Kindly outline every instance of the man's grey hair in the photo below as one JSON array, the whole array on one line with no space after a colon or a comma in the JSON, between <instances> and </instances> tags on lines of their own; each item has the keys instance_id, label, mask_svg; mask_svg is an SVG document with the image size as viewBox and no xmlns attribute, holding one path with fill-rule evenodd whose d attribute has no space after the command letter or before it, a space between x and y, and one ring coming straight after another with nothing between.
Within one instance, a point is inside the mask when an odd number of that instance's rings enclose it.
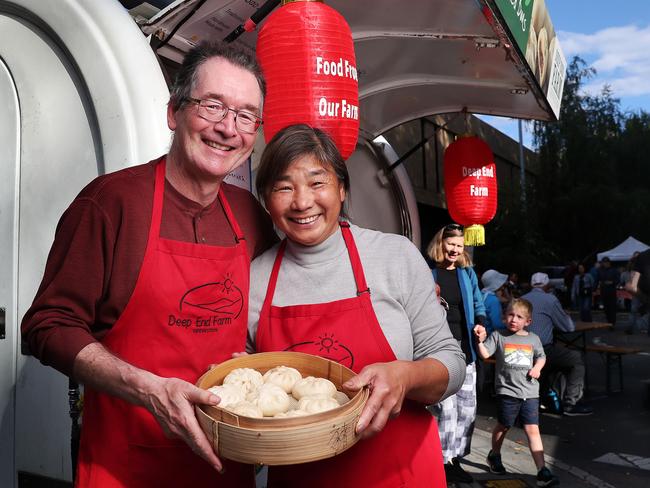
<instances>
[{"instance_id":1,"label":"man's grey hair","mask_svg":"<svg viewBox=\"0 0 650 488\"><path fill-rule=\"evenodd\" d=\"M266 83L260 65L254 56L237 48L232 45L214 41L203 41L188 51L177 74L171 91L169 103L174 113L188 103L191 94L198 82L198 72L201 65L212 58L221 58L251 73L257 80L263 101L266 94Z\"/></svg>"}]
</instances>

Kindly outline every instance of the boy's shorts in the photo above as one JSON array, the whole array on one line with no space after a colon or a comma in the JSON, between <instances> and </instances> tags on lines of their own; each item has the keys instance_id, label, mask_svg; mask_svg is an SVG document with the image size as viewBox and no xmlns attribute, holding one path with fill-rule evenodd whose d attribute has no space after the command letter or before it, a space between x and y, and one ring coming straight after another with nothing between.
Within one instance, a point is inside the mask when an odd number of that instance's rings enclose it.
<instances>
[{"instance_id":1,"label":"boy's shorts","mask_svg":"<svg viewBox=\"0 0 650 488\"><path fill-rule=\"evenodd\" d=\"M503 395L498 395L498 419L499 423L506 427L513 427L518 415L523 425L539 424L539 398L533 398L521 399Z\"/></svg>"}]
</instances>

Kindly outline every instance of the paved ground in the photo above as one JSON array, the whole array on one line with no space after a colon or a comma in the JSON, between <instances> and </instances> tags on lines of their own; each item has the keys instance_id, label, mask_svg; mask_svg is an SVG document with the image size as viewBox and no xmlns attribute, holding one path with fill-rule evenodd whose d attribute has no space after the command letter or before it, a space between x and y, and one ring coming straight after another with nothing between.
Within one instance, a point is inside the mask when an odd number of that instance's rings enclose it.
<instances>
[{"instance_id":1,"label":"paved ground","mask_svg":"<svg viewBox=\"0 0 650 488\"><path fill-rule=\"evenodd\" d=\"M616 329L588 336L589 342L599 336L602 343L640 348L643 353L623 357L624 387L623 392L607 395L605 389L605 362L597 353L587 353L587 361L590 389L585 398L594 406L595 414L585 417L570 417L547 414L541 415L540 424L548 466L560 479L562 487L642 488L650 486L650 385L643 380L650 380L650 338L646 330L634 335L626 335L628 315L621 312ZM475 484L457 484L458 487L477 487L510 488L535 486L535 468L531 458L523 431L514 427L510 432L501 454L507 470L512 473L507 481L501 477L488 473L485 458L490 447L490 432L496 421L496 405L488 390L479 395L479 408L471 455L466 458L466 469L475 474ZM605 320L597 314L594 321Z\"/></svg>"},{"instance_id":2,"label":"paved ground","mask_svg":"<svg viewBox=\"0 0 650 488\"><path fill-rule=\"evenodd\" d=\"M612 331L588 333L588 343L598 337L600 343L641 348L642 353L623 358L625 382L623 392L608 395L605 391L605 363L598 354L588 353L586 357L590 384L586 397L595 410L594 415L583 417L571 417L542 413L540 424L548 467L558 476L562 487L579 488L647 488L650 484L650 385L643 380L650 380L650 337L645 329L638 335L625 335L629 315L620 313L617 327ZM485 390L479 394L479 406L471 454L464 459L464 468L476 478L472 484L459 484L449 483L448 487L465 488L531 488L536 486L536 470L522 429L512 428L502 448L502 458L508 474L501 476L489 473L485 459L491 445L491 431L496 421L496 404L489 391ZM601 312L595 312L594 321L605 321ZM264 476L259 476L257 486L265 486Z\"/></svg>"}]
</instances>

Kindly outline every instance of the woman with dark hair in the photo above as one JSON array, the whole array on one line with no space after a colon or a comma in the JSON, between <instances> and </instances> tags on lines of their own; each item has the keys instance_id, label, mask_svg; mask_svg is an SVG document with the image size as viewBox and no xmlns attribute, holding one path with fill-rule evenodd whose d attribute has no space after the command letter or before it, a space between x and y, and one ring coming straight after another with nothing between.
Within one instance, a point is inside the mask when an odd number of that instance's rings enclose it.
<instances>
[{"instance_id":1,"label":"woman with dark hair","mask_svg":"<svg viewBox=\"0 0 650 488\"><path fill-rule=\"evenodd\" d=\"M446 326L444 311L437 301L430 272L418 250L407 238L356 227L343 217L343 207L349 187L349 177L345 163L329 136L320 130L306 125L294 125L279 131L265 148L257 174L256 187L276 226L287 238L259 257L252 265L248 352L287 350L316 354L341 363L359 373L343 386L354 391L366 386L372 392L355 428L364 440L341 454L325 460L293 466L274 466L269 469L269 487L301 487L310 479L310 486L322 487L343 486L393 487L398 486L446 487L436 423L424 407L456 392L462 383L465 369L461 352Z\"/></svg>"},{"instance_id":2,"label":"woman with dark hair","mask_svg":"<svg viewBox=\"0 0 650 488\"><path fill-rule=\"evenodd\" d=\"M452 223L442 228L436 233L427 250L428 256L436 263L433 274L436 283L440 288L440 295L448 306L447 319L452 334L466 356L466 374L464 384L458 392L435 405L432 410L438 421L447 481L472 482L472 476L461 467L459 459L469 454L476 413L476 366L477 354L473 329L476 324L484 325L486 313L476 274L473 270L471 258L464 249L464 232L462 226Z\"/></svg>"}]
</instances>

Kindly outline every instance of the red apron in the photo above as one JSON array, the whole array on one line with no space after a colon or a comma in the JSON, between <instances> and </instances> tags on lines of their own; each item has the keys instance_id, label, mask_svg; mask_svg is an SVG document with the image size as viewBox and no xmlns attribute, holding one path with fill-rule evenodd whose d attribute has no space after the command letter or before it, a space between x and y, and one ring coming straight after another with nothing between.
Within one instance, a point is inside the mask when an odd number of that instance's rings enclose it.
<instances>
[{"instance_id":1,"label":"red apron","mask_svg":"<svg viewBox=\"0 0 650 488\"><path fill-rule=\"evenodd\" d=\"M117 356L135 366L163 377L175 377L194 383L210 364L230 359L232 352L245 350L247 322L250 262L243 235L221 190L217 195L238 242L234 247L220 247L169 240L159 237L162 214L165 179L165 160L156 166L153 212L146 251L134 291L121 316L102 341L103 345ZM86 388L76 487L211 487L254 487L254 474L252 466L222 460L227 472L222 476L179 439L168 439L153 416L144 408Z\"/></svg>"},{"instance_id":2,"label":"red apron","mask_svg":"<svg viewBox=\"0 0 650 488\"><path fill-rule=\"evenodd\" d=\"M256 341L257 352L289 350L310 353L338 361L358 373L364 366L374 363L394 361L396 358L380 327L374 312L360 259L348 224L341 221L341 231L347 247L358 291L356 297L319 304L309 304L281 307L271 306L279 271L286 245L286 239L280 246L270 278L266 297L261 311ZM354 446L340 455L320 461L290 466L274 466L269 469L269 488L303 487L309 479L309 487L362 487L385 488L407 487L426 488L446 487L441 450L436 422L423 406L406 400L398 417L389 421L382 432L372 438L360 441Z\"/></svg>"}]
</instances>

